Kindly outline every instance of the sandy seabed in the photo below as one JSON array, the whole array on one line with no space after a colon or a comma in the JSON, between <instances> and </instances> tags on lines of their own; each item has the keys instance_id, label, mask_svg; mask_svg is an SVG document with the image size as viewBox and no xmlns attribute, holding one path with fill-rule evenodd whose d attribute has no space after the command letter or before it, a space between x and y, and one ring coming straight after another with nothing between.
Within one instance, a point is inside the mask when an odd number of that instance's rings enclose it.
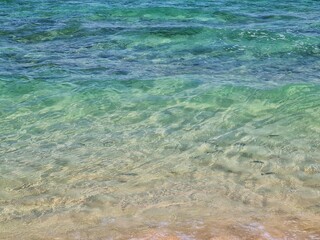
<instances>
[{"instance_id":1,"label":"sandy seabed","mask_svg":"<svg viewBox=\"0 0 320 240\"><path fill-rule=\"evenodd\" d=\"M280 239L320 239L320 218L316 216L312 220L280 215L276 218L266 214L265 218L242 218L235 212L234 217L225 218L225 216L216 216L214 220L208 216L202 220L180 219L185 215L175 210L176 206L166 208L168 215L149 217L150 222L146 222L145 217L131 217L107 218L99 217L84 213L72 215L57 215L24 223L18 222L13 222L2 224L0 236L0 239L10 239L43 240L41 239L56 240L94 240L120 240L124 239L139 240L182 240L215 239L219 240L234 239L265 239L269 240Z\"/></svg>"}]
</instances>

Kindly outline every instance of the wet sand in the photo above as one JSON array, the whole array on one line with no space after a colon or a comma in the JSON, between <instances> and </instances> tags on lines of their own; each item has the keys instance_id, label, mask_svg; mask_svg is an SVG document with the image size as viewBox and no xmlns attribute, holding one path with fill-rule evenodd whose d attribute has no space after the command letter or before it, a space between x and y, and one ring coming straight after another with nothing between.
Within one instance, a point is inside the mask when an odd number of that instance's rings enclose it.
<instances>
[{"instance_id":1,"label":"wet sand","mask_svg":"<svg viewBox=\"0 0 320 240\"><path fill-rule=\"evenodd\" d=\"M160 217L152 216L148 218L146 216L109 218L105 218L83 213L72 215L64 215L48 217L22 224L18 222L12 222L4 225L0 234L0 238L9 240L17 239L52 240L56 239L77 240L109 239L120 240L124 239L139 240L198 240L206 239L210 240L243 239L263 239L267 240L280 239L320 239L320 217L315 215L311 221L302 217L282 216L275 217L271 215L266 215L265 218L248 219L242 218L236 214L232 217L231 211L229 217L224 216L206 217L198 217L198 220L192 219L180 219L189 215L167 207L167 214Z\"/></svg>"}]
</instances>

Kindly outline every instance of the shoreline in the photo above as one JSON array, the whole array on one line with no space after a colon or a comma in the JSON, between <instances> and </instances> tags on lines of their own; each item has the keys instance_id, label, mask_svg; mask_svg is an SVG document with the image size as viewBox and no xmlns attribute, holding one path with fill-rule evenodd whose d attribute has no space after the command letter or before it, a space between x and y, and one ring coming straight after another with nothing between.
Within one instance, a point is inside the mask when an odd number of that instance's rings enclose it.
<instances>
[{"instance_id":1,"label":"shoreline","mask_svg":"<svg viewBox=\"0 0 320 240\"><path fill-rule=\"evenodd\" d=\"M210 240L241 239L259 239L263 240L284 239L320 239L320 219L317 215L312 219L299 219L293 216L281 216L268 218L268 217L245 222L245 219L229 218L224 217L220 218L208 217L203 221L189 218L183 221L177 216L175 221L173 216L163 216L158 222L154 219L145 219L140 217L130 218L124 216L120 218L106 218L96 217L84 213L81 215L74 215L72 219L69 214L65 215L53 216L30 222L13 222L0 225L5 231L0 234L0 238L11 240L15 239L36 240L56 240L101 239L120 240L124 239L139 240L191 240L206 239ZM171 218L172 220L165 222L166 218Z\"/></svg>"}]
</instances>

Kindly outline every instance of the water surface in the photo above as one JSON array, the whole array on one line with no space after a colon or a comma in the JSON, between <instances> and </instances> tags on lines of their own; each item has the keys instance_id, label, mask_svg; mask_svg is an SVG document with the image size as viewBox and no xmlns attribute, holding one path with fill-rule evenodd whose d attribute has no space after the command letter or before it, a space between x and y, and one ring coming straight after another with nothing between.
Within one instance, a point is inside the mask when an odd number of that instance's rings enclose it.
<instances>
[{"instance_id":1,"label":"water surface","mask_svg":"<svg viewBox=\"0 0 320 240\"><path fill-rule=\"evenodd\" d=\"M320 239L320 190L320 5L316 0L254 1L223 0L215 1L101 1L1 1L0 16L0 239L248 239Z\"/></svg>"}]
</instances>

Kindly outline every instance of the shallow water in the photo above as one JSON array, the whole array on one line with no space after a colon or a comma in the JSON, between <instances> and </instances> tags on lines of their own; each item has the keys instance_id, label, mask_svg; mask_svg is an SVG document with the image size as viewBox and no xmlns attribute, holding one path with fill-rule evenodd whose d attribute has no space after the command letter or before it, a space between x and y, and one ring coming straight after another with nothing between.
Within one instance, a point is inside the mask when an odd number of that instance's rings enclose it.
<instances>
[{"instance_id":1,"label":"shallow water","mask_svg":"<svg viewBox=\"0 0 320 240\"><path fill-rule=\"evenodd\" d=\"M0 239L320 239L320 18L318 1L201 1L108 1L11 1L1 1L0 17Z\"/></svg>"}]
</instances>

